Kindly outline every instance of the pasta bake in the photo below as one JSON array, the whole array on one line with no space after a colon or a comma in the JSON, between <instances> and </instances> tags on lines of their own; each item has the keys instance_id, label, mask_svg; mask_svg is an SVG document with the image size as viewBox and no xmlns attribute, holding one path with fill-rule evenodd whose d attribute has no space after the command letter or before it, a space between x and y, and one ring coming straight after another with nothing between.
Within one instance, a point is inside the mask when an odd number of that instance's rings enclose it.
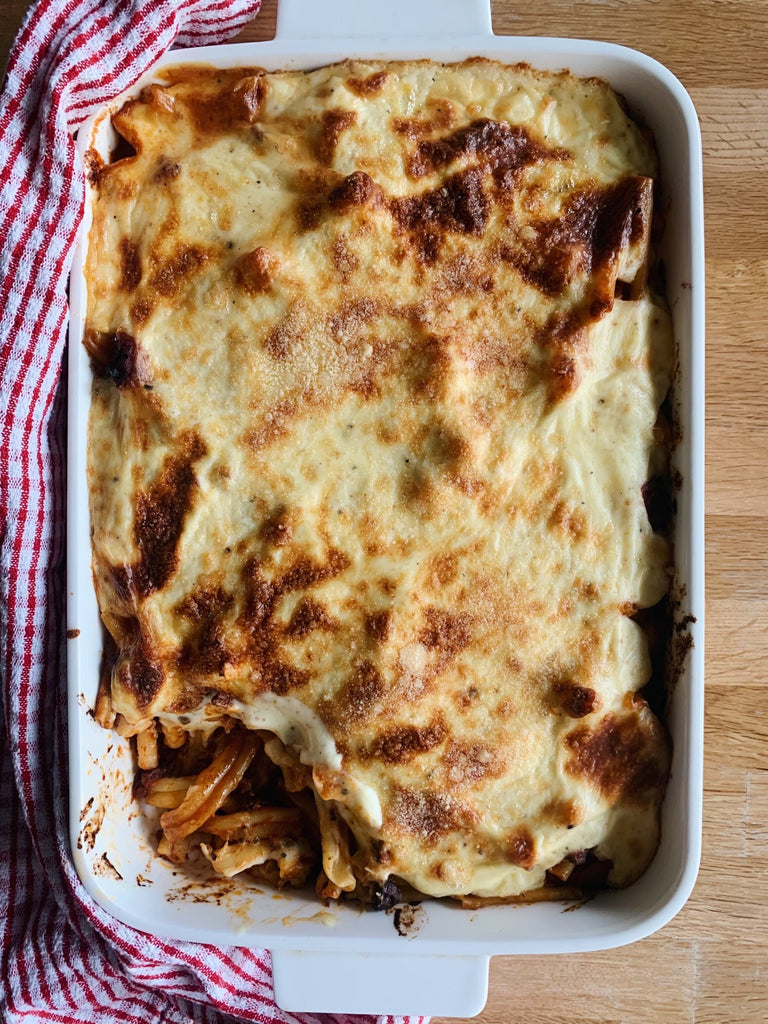
<instances>
[{"instance_id":1,"label":"pasta bake","mask_svg":"<svg viewBox=\"0 0 768 1024\"><path fill-rule=\"evenodd\" d=\"M88 466L96 590L109 641L97 709L98 721L136 739L137 795L161 810L159 852L175 862L203 855L220 875L245 871L278 884L314 884L326 900L347 894L384 907L407 892L459 898L466 904L575 895L591 884L628 885L655 854L670 755L666 732L646 700L652 663L647 620L669 591L671 559L667 508L669 431L664 413L674 358L668 313L651 286L656 164L652 142L604 82L479 60L462 62L348 62L306 73L180 66L124 104L112 120L120 141L110 162L88 155L94 210L87 257L87 344L94 372Z\"/></svg>"}]
</instances>

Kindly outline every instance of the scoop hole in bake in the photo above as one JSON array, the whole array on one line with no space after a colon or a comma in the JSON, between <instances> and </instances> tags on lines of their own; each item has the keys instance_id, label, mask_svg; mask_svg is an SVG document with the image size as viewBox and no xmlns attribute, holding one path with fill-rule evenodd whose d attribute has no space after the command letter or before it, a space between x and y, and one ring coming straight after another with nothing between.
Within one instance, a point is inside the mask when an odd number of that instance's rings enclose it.
<instances>
[{"instance_id":1,"label":"scoop hole in bake","mask_svg":"<svg viewBox=\"0 0 768 1024\"><path fill-rule=\"evenodd\" d=\"M630 617L644 632L646 639L651 668L649 679L639 693L662 723L666 722L670 689L667 671L667 654L673 630L673 605L666 594L657 604L633 612Z\"/></svg>"},{"instance_id":2,"label":"scoop hole in bake","mask_svg":"<svg viewBox=\"0 0 768 1024\"><path fill-rule=\"evenodd\" d=\"M137 150L126 138L117 132L115 132L115 140L109 154L108 164L114 164L122 160L137 156Z\"/></svg>"}]
</instances>

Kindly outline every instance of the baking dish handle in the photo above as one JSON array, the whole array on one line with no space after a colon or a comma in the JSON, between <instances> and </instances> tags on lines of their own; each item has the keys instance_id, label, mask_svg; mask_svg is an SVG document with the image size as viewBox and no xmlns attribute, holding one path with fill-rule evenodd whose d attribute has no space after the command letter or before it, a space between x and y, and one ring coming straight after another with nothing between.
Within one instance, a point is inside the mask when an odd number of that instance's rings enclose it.
<instances>
[{"instance_id":1,"label":"baking dish handle","mask_svg":"<svg viewBox=\"0 0 768 1024\"><path fill-rule=\"evenodd\" d=\"M490 0L389 0L385 3L357 0L279 0L277 15L276 38L282 41L292 39L384 37L396 35L400 38L423 36L492 36Z\"/></svg>"},{"instance_id":2,"label":"baking dish handle","mask_svg":"<svg viewBox=\"0 0 768 1024\"><path fill-rule=\"evenodd\" d=\"M278 1006L286 1011L364 1014L375 1010L378 1014L467 1017L481 1013L487 999L489 958L480 956L426 955L414 950L407 953L395 954L281 950L272 952L275 998Z\"/></svg>"}]
</instances>

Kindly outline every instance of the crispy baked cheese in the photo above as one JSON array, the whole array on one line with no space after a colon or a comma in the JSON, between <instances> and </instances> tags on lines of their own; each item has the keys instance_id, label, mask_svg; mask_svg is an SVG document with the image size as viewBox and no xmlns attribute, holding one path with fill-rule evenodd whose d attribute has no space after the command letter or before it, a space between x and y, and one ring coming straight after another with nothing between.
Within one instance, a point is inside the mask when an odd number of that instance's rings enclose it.
<instances>
[{"instance_id":1,"label":"crispy baked cheese","mask_svg":"<svg viewBox=\"0 0 768 1024\"><path fill-rule=\"evenodd\" d=\"M669 587L670 544L650 526L641 489L662 457L654 425L669 384L674 356L668 314L646 285L655 167L652 145L604 82L475 60L460 64L349 62L307 73L179 67L123 106L113 124L135 153L106 165L92 154L93 220L87 257L87 339L95 370L88 453L94 573L102 617L119 650L112 672L112 704L130 725L152 720L210 730L226 715L274 735L266 750L278 764L308 766L316 793L347 822L356 840L355 872L374 881L397 875L428 895L506 896L541 886L548 868L586 848L612 863L610 884L626 885L640 874L655 852L669 757L665 732L638 692L650 678L649 643L631 613L659 602Z\"/></svg>"}]
</instances>

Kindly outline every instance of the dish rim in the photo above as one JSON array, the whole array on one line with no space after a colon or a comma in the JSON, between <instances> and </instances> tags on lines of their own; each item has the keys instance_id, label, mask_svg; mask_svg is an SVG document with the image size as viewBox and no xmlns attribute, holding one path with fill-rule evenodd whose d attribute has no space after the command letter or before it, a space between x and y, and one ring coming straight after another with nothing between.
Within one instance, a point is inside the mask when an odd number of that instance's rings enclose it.
<instances>
[{"instance_id":1,"label":"dish rim","mask_svg":"<svg viewBox=\"0 0 768 1024\"><path fill-rule=\"evenodd\" d=\"M273 69L332 64L354 52L355 59L399 59L426 54L456 61L483 51L480 55L513 63L524 54L536 68L552 69L546 55L557 55L554 63L580 74L578 65L586 63L628 69L661 84L680 108L687 135L689 197L687 218L690 229L690 304L688 338L675 337L679 352L686 348L689 394L676 396L686 413L684 426L687 469L683 488L687 504L685 610L697 619L691 626L693 645L677 691L686 688L688 700L683 735L686 749L677 741L674 754L685 757L686 861L674 885L638 918L621 928L567 937L555 942L530 935L521 940L456 937L413 939L408 952L473 954L576 952L609 948L642 939L667 923L681 908L693 889L700 859L703 744L703 512L704 280L700 134L693 104L680 83L664 67L643 54L615 44L537 37L465 36L457 47L441 36L422 36L405 42L367 38L287 40L222 45L167 53L130 91L105 106L81 131L78 143L82 154L95 126L162 67L190 63L215 63L223 68L268 63ZM169 937L228 942L272 948L359 951L361 942L367 952L402 950L394 930L379 940L318 934L316 928L286 929L283 937L257 932L244 936L219 927L192 934L186 927L172 926L166 931L107 898L78 842L82 827L79 815L87 797L83 791L84 709L80 702L80 643L69 642L70 828L77 871L93 899L128 925ZM83 462L77 432L82 426L82 377L84 358L81 342L85 299L82 275L85 241L82 237L72 271L70 345L70 441L74 449L68 483L68 518L75 523L74 505L82 502ZM82 615L78 595L82 585L84 557L90 570L90 538L68 530L68 628L77 629ZM483 910L504 912L509 918L523 909L515 906ZM614 84L611 74L594 68L592 72ZM673 776L682 766L673 762ZM526 915L538 908L525 907Z\"/></svg>"}]
</instances>

